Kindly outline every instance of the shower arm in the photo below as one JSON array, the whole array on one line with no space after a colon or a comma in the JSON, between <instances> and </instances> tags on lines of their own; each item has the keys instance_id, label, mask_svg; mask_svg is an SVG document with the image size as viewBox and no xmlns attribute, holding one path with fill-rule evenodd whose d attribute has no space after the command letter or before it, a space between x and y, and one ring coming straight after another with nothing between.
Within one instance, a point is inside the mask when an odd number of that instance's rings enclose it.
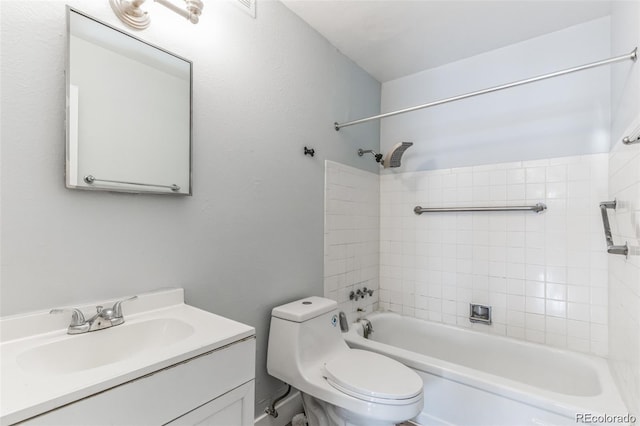
<instances>
[{"instance_id":1,"label":"shower arm","mask_svg":"<svg viewBox=\"0 0 640 426\"><path fill-rule=\"evenodd\" d=\"M377 153L373 150L368 150L358 149L357 153L358 153L359 156L363 156L366 153L370 153L374 155L376 162L380 163L382 162L383 154L379 153Z\"/></svg>"}]
</instances>

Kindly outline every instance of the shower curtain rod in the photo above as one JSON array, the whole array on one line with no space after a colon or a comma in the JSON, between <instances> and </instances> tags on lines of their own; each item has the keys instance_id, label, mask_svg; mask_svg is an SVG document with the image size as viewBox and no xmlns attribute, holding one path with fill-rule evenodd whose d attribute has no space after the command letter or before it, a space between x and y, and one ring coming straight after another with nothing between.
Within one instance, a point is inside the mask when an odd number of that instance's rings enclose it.
<instances>
[{"instance_id":1,"label":"shower curtain rod","mask_svg":"<svg viewBox=\"0 0 640 426\"><path fill-rule=\"evenodd\" d=\"M468 93L424 104L395 111L347 122L341 123L335 122L334 125L336 132L342 128L388 117L418 110L455 101L472 97L527 84L580 71L596 67L610 64L630 59L636 61L638 57L637 50L637 46L633 51L627 54L563 70L522 80Z\"/></svg>"}]
</instances>

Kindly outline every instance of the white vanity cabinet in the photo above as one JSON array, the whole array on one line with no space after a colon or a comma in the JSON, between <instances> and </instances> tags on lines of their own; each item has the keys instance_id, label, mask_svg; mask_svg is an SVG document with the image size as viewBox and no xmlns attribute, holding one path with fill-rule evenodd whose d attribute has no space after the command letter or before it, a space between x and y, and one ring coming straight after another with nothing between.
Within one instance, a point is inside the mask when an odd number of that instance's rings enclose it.
<instances>
[{"instance_id":1,"label":"white vanity cabinet","mask_svg":"<svg viewBox=\"0 0 640 426\"><path fill-rule=\"evenodd\" d=\"M254 412L255 337L250 337L144 376L19 423L23 425L79 425L165 425L248 426L254 424Z\"/></svg>"},{"instance_id":2,"label":"white vanity cabinet","mask_svg":"<svg viewBox=\"0 0 640 426\"><path fill-rule=\"evenodd\" d=\"M162 289L133 298L129 295L118 299L128 299L124 314L125 322L116 326L79 334L68 334L70 315L50 315L49 310L0 318L0 426L23 425L68 426L121 426L182 425L233 426L254 425L255 329L248 325L185 304L183 289ZM63 309L67 311L94 312L97 305L108 306L114 301L96 301L90 304Z\"/></svg>"},{"instance_id":3,"label":"white vanity cabinet","mask_svg":"<svg viewBox=\"0 0 640 426\"><path fill-rule=\"evenodd\" d=\"M234 425L246 426L254 424L253 413L253 404L255 387L253 380L223 395L167 424L173 426L189 426L193 425L212 426L236 426Z\"/></svg>"}]
</instances>

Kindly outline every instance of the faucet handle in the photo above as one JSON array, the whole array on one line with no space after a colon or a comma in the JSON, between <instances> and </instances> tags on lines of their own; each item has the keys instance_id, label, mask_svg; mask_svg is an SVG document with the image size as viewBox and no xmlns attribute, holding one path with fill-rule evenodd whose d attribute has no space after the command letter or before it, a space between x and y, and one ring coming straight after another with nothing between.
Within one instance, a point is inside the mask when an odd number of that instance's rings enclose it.
<instances>
[{"instance_id":1,"label":"faucet handle","mask_svg":"<svg viewBox=\"0 0 640 426\"><path fill-rule=\"evenodd\" d=\"M124 302L134 300L138 298L138 296L134 296L115 302L112 309L113 311L113 317L116 318L122 318L123 315L122 312L121 304Z\"/></svg>"},{"instance_id":2,"label":"faucet handle","mask_svg":"<svg viewBox=\"0 0 640 426\"><path fill-rule=\"evenodd\" d=\"M71 312L72 314L71 320L70 327L74 327L84 325L86 322L85 318L83 314L79 309L75 308L60 308L56 309L52 309L49 314L58 314L66 312Z\"/></svg>"}]
</instances>

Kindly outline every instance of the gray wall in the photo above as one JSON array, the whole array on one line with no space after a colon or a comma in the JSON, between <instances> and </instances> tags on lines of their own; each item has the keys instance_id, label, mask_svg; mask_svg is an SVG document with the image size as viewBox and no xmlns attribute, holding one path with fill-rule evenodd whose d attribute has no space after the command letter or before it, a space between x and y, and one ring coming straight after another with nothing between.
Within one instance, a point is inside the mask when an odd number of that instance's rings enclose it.
<instances>
[{"instance_id":1,"label":"gray wall","mask_svg":"<svg viewBox=\"0 0 640 426\"><path fill-rule=\"evenodd\" d=\"M342 55L279 2L260 1L256 21L229 2L207 2L201 22L195 26L151 1L144 6L152 12L152 26L136 35L194 61L194 95L193 198L72 191L64 188L64 113L65 1L19 1L1 2L1 113L1 218L1 315L6 315L134 294L169 286L184 286L188 304L255 326L258 335L256 408L258 415L282 384L267 375L265 366L270 308L305 295L323 295L323 216L324 158L377 172L377 163L360 161L354 151L361 145L377 147L380 133L376 124L335 132L331 123L379 113L380 84ZM105 1L74 0L67 3L100 19L122 28ZM305 144L317 150L314 158L301 154Z\"/></svg>"},{"instance_id":2,"label":"gray wall","mask_svg":"<svg viewBox=\"0 0 640 426\"><path fill-rule=\"evenodd\" d=\"M622 65L617 64L563 76L388 118L381 122L381 148L384 153L394 144L401 141L413 141L414 145L403 155L401 171L419 171L608 152L609 147L610 99L610 71ZM609 58L611 54L609 17L604 17L391 81L383 83L381 109L386 112L460 95ZM395 173L401 169L385 170L385 174Z\"/></svg>"}]
</instances>

